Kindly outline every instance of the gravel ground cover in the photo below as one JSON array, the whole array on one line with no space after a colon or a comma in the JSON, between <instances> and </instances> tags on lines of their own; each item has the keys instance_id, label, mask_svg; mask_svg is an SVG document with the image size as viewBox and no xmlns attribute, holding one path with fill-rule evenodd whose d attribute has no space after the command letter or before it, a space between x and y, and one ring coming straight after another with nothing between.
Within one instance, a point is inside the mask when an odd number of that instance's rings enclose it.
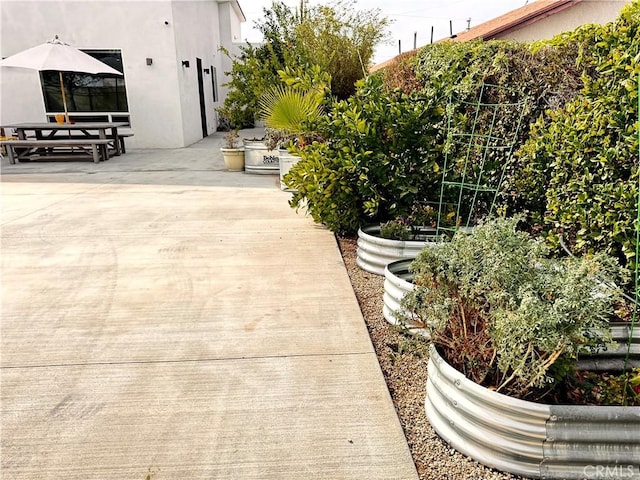
<instances>
[{"instance_id":1,"label":"gravel ground cover","mask_svg":"<svg viewBox=\"0 0 640 480\"><path fill-rule=\"evenodd\" d=\"M526 479L487 468L460 454L438 437L427 420L424 405L427 374L428 351L426 342L403 332L389 324L382 315L384 285L384 277L368 273L357 266L356 261L357 239L348 237L339 237L338 242L355 294L357 298L389 390L402 425L418 472L421 480L489 480Z\"/></svg>"}]
</instances>

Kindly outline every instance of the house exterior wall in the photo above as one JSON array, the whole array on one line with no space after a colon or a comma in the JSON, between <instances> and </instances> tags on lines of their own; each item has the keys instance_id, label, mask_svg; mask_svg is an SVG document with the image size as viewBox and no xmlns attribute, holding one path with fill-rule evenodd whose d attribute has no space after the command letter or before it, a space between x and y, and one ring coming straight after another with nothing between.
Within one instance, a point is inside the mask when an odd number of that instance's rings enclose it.
<instances>
[{"instance_id":1,"label":"house exterior wall","mask_svg":"<svg viewBox=\"0 0 640 480\"><path fill-rule=\"evenodd\" d=\"M219 85L223 83L222 55L217 50L224 40L220 34L219 8L234 2L217 0L156 0L152 1L130 0L0 0L0 54L4 58L51 39L57 34L64 41L80 49L121 49L133 137L127 139L127 145L136 148L176 148L190 145L203 137L202 131L196 58L202 59L203 68L216 67ZM45 107L38 72L12 68L0 68L0 124L46 120ZM203 75L207 134L217 129L216 107L221 105L222 97L214 104L211 72ZM239 31L242 18L230 7L231 14L225 17ZM182 60L189 60L189 69L182 66ZM146 58L152 58L152 65L147 65Z\"/></svg>"},{"instance_id":2,"label":"house exterior wall","mask_svg":"<svg viewBox=\"0 0 640 480\"><path fill-rule=\"evenodd\" d=\"M583 1L567 9L554 14L536 22L496 36L497 39L506 39L527 42L551 38L560 33L573 30L581 25L590 24L604 24L616 20L620 12L625 5L631 3L631 0L583 0Z\"/></svg>"},{"instance_id":3,"label":"house exterior wall","mask_svg":"<svg viewBox=\"0 0 640 480\"><path fill-rule=\"evenodd\" d=\"M217 2L201 1L173 2L173 17L175 28L175 46L176 62L175 67L178 71L178 83L179 95L182 100L182 118L181 133L184 137L186 145L192 144L202 138L202 132L198 81L197 58L201 58L203 70L214 63L214 55L216 46L220 40L218 29L218 13ZM217 126L213 102L213 96L210 79L210 75L203 74L203 88L207 110L207 133L215 132ZM183 59L189 61L189 68L182 66Z\"/></svg>"}]
</instances>

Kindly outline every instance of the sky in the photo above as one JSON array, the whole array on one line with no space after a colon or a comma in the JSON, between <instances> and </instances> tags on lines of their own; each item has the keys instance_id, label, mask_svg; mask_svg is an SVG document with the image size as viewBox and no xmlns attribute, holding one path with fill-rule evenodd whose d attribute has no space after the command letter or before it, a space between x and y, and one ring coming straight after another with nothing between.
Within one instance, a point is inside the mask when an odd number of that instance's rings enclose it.
<instances>
[{"instance_id":1,"label":"sky","mask_svg":"<svg viewBox=\"0 0 640 480\"><path fill-rule=\"evenodd\" d=\"M403 52L413 49L415 34L417 47L430 43L432 28L434 41L449 36L451 22L454 34L466 30L468 25L472 27L510 11L525 5L528 0L357 0L356 7L362 10L380 8L381 16L393 21L389 27L390 37L389 43L378 47L374 55L373 63L379 63L397 55L399 51L399 42ZM263 18L263 8L270 8L272 0L238 0L247 20L242 26L242 41L262 42L261 34L254 27L254 22ZM309 6L332 3L325 0L307 0ZM288 6L295 7L299 6L301 0L283 0Z\"/></svg>"}]
</instances>

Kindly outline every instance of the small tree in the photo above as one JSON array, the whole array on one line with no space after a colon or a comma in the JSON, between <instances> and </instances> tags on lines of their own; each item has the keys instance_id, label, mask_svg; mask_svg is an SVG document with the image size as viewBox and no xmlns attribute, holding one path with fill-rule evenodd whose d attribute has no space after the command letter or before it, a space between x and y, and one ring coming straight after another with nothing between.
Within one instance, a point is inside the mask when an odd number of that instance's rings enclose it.
<instances>
[{"instance_id":1,"label":"small tree","mask_svg":"<svg viewBox=\"0 0 640 480\"><path fill-rule=\"evenodd\" d=\"M331 6L319 6L310 10L304 20L296 28L296 39L299 43L300 58L317 64L332 76L331 90L338 99L346 99L355 92L355 82L365 76L368 65L373 55L375 46L386 39L385 29L390 22L385 18L380 18L380 10L356 10L354 0L339 0Z\"/></svg>"},{"instance_id":2,"label":"small tree","mask_svg":"<svg viewBox=\"0 0 640 480\"><path fill-rule=\"evenodd\" d=\"M230 87L223 106L218 110L221 115L229 120L231 124L237 128L249 127L253 125L258 101L268 86L279 81L277 71L283 67L283 62L272 44L266 44L259 47L255 47L248 43L241 47L241 56L233 62L231 72L227 72L232 79L225 85ZM227 49L221 49L224 54L229 55Z\"/></svg>"},{"instance_id":3,"label":"small tree","mask_svg":"<svg viewBox=\"0 0 640 480\"><path fill-rule=\"evenodd\" d=\"M280 83L278 71L288 68L309 68L314 64L331 76L331 92L342 100L354 93L356 81L364 77L366 68L372 57L375 46L385 38L388 20L380 17L379 10L355 10L355 0L340 0L331 6L320 6L302 9L293 9L279 1L274 1L270 9L265 9L264 20L255 23L266 41L262 46L245 45L241 49L241 55L233 60L232 70L228 73L232 79L226 84L231 88L220 113L238 127L252 124L258 111L258 101L269 88Z\"/></svg>"}]
</instances>

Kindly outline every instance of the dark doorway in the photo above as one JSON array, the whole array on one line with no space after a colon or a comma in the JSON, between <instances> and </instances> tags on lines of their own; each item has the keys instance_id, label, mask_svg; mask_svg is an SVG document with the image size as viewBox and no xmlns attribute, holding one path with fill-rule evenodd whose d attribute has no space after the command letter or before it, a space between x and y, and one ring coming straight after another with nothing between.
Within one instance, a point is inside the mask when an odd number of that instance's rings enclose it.
<instances>
[{"instance_id":1,"label":"dark doorway","mask_svg":"<svg viewBox=\"0 0 640 480\"><path fill-rule=\"evenodd\" d=\"M203 73L202 60L196 57L197 67L199 97L201 114L202 136L204 138L208 136L207 123L206 111L204 90Z\"/></svg>"}]
</instances>

